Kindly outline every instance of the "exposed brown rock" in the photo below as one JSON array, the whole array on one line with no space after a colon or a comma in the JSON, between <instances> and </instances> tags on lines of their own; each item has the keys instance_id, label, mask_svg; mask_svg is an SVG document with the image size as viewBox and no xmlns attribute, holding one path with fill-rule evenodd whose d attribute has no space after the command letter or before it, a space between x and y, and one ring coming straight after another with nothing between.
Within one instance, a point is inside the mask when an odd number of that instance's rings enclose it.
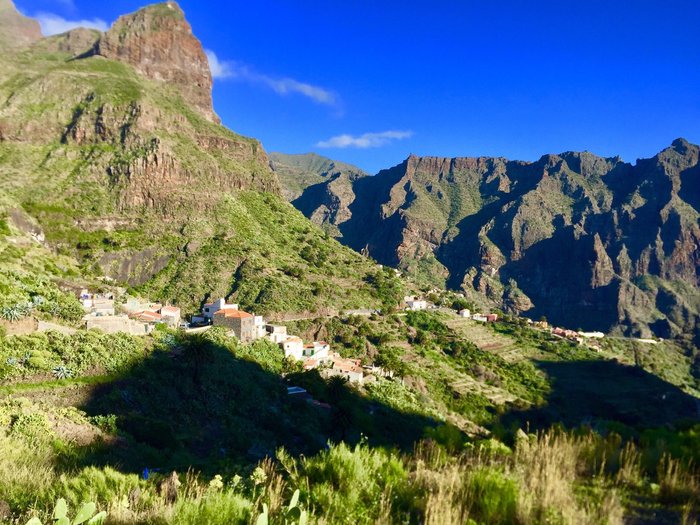
<instances>
[{"instance_id":1,"label":"exposed brown rock","mask_svg":"<svg viewBox=\"0 0 700 525\"><path fill-rule=\"evenodd\" d=\"M25 47L41 39L42 35L39 23L35 20L22 15L16 8L12 0L0 0L0 45L5 47L16 48Z\"/></svg>"},{"instance_id":2,"label":"exposed brown rock","mask_svg":"<svg viewBox=\"0 0 700 525\"><path fill-rule=\"evenodd\" d=\"M469 297L475 289L503 308L537 317L541 315L566 326L661 336L697 329L700 311L700 148L680 138L653 158L639 160L636 165L624 163L619 157L603 158L587 152L546 155L534 163L511 161L501 158L451 158L409 156L404 162L373 177L363 177L344 188L343 202L351 202L340 223L333 199L319 199L324 187L316 187L293 202L308 216L319 223L337 227L340 240L359 251L366 248L377 261L413 272L417 262L432 265L423 275L438 281L444 271L450 273L446 284L463 290ZM327 193L333 192L326 181Z\"/></svg>"},{"instance_id":3,"label":"exposed brown rock","mask_svg":"<svg viewBox=\"0 0 700 525\"><path fill-rule=\"evenodd\" d=\"M207 58L200 42L193 34L191 27L186 20L183 12L175 2L170 1L145 7L132 14L121 16L107 32L100 38L96 48L96 53L107 58L128 63L148 78L170 84L178 88L184 98L210 120L218 122L218 118L214 112L212 102L212 78Z\"/></svg>"},{"instance_id":4,"label":"exposed brown rock","mask_svg":"<svg viewBox=\"0 0 700 525\"><path fill-rule=\"evenodd\" d=\"M45 39L42 43L48 51L60 52L67 53L75 57L92 51L100 38L101 32L95 29L81 28L77 28L61 34L49 37Z\"/></svg>"}]
</instances>

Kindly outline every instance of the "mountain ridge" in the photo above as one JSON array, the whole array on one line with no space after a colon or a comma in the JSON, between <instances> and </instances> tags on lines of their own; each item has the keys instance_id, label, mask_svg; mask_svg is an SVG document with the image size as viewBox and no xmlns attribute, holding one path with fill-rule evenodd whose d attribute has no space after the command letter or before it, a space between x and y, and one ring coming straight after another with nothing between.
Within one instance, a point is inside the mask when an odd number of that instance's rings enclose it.
<instances>
[{"instance_id":1,"label":"mountain ridge","mask_svg":"<svg viewBox=\"0 0 700 525\"><path fill-rule=\"evenodd\" d=\"M384 264L396 266L425 281L460 289L476 298L483 292L492 306L527 315L545 315L560 323L648 336L652 334L666 336L698 332L700 256L697 247L700 198L692 179L698 170L698 147L681 138L655 156L630 165L617 156L603 158L586 151L544 155L534 162L508 160L502 157L420 157L413 154L396 166L355 181L345 188L347 205L339 220L322 196L332 191L328 183L305 193L293 203L309 218L338 232L336 237L356 250L366 252ZM556 271L557 262L569 264L574 275ZM576 309L577 315L564 313Z\"/></svg>"}]
</instances>

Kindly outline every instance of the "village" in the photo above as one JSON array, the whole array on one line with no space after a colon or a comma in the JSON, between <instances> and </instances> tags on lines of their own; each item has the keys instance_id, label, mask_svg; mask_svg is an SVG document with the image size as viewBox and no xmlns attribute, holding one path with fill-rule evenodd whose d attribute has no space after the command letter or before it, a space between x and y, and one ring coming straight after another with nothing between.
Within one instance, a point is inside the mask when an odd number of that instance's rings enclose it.
<instances>
[{"instance_id":1,"label":"village","mask_svg":"<svg viewBox=\"0 0 700 525\"><path fill-rule=\"evenodd\" d=\"M379 372L372 367L363 367L359 359L342 358L339 353L331 351L330 344L324 341L316 341L305 343L300 337L288 334L286 326L267 323L263 317L240 309L238 304L228 303L223 297L204 305L200 312L192 317L189 323L182 320L181 311L178 307L141 301L130 297L126 302L117 304L113 293L91 293L87 290L82 290L79 296L87 315L83 318L86 329L96 329L106 333L124 332L133 335L146 335L151 333L159 323L169 327L182 329L189 333L198 333L213 327L220 327L244 344L250 343L260 339L267 339L279 346L285 358L301 362L304 370L318 369L325 378L340 376L352 383L362 384L368 370Z\"/></svg>"},{"instance_id":2,"label":"village","mask_svg":"<svg viewBox=\"0 0 700 525\"><path fill-rule=\"evenodd\" d=\"M190 333L202 332L214 327L220 327L244 344L250 343L260 339L266 339L277 345L285 358L300 362L304 370L318 370L324 378L339 376L351 383L360 384L377 375L387 375L387 371L374 366L363 365L359 359L344 358L325 341L304 341L299 336L288 333L286 325L268 323L264 317L242 310L236 303L229 303L223 298L204 304L200 312L192 316L189 322L184 321L179 307L149 302L130 297L117 302L114 292L93 293L83 288L79 297L86 313L83 319L85 329L96 329L106 333L124 332L133 335L148 335L160 324ZM525 318L526 322L534 328L550 333L554 336L590 346L594 350L597 346L589 342L605 337L602 332L583 332L550 326L545 320L535 321ZM414 296L404 296L402 305L403 311L412 312L439 309L425 298ZM500 315L494 313L473 312L463 307L457 311L449 310L460 317L480 323L497 323ZM304 394L303 388L290 387L289 395ZM367 309L368 314L375 312Z\"/></svg>"}]
</instances>

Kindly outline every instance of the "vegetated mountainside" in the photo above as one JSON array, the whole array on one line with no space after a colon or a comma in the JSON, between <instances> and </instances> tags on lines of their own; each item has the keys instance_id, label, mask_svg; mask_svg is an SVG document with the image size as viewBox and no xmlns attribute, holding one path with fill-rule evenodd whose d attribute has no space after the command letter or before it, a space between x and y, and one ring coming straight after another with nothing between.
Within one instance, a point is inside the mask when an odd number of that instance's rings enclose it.
<instances>
[{"instance_id":1,"label":"vegetated mountainside","mask_svg":"<svg viewBox=\"0 0 700 525\"><path fill-rule=\"evenodd\" d=\"M355 180L368 176L365 172L354 166L326 158L312 153L295 155L270 153L271 169L279 176L283 194L298 209L314 222L324 227L327 232L337 237L343 236L336 226L350 217L349 207L355 198L352 185Z\"/></svg>"},{"instance_id":2,"label":"vegetated mountainside","mask_svg":"<svg viewBox=\"0 0 700 525\"><path fill-rule=\"evenodd\" d=\"M399 267L420 278L457 289L484 294L494 306L531 316L546 315L551 321L571 327L667 337L683 333L700 334L700 166L698 162L699 147L680 138L657 155L631 165L618 158L602 158L586 152L544 156L538 162L521 162L498 158L463 158L409 157L406 161L373 177L359 178L343 189L346 203L340 215L329 208L331 188L312 186L293 202L309 217L318 222L329 221L338 229L341 241L357 250L365 249L378 261Z\"/></svg>"},{"instance_id":3,"label":"vegetated mountainside","mask_svg":"<svg viewBox=\"0 0 700 525\"><path fill-rule=\"evenodd\" d=\"M103 275L141 289L156 299L175 302L191 311L212 296L228 296L260 312L315 311L325 307L346 308L380 304L374 287L367 282L377 269L370 261L337 244L281 198L278 180L259 141L237 135L219 124L211 104L211 78L205 54L175 2L153 5L120 18L107 33L82 29L44 39L20 25L8 24L7 29L29 37L22 47L5 46L0 72L0 213L14 236L32 229L47 253L72 259L82 277L92 279ZM22 267L31 254L14 251L13 264ZM11 4L4 0L2 17L20 17Z\"/></svg>"}]
</instances>

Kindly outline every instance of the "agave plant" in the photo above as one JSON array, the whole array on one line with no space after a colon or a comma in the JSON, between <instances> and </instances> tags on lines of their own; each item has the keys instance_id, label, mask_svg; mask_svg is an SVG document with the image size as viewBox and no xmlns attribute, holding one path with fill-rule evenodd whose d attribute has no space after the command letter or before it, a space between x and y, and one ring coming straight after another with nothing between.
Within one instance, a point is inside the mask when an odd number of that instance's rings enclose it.
<instances>
[{"instance_id":1,"label":"agave plant","mask_svg":"<svg viewBox=\"0 0 700 525\"><path fill-rule=\"evenodd\" d=\"M57 501L53 514L53 520L55 525L80 525L84 523L88 525L101 525L107 517L106 511L95 514L96 510L96 505L92 502L86 503L80 508L75 516L72 520L68 517L68 507L66 501L62 498ZM39 518L35 517L28 521L26 525L43 525Z\"/></svg>"},{"instance_id":2,"label":"agave plant","mask_svg":"<svg viewBox=\"0 0 700 525\"><path fill-rule=\"evenodd\" d=\"M21 320L25 316L25 312L23 308L19 305L15 305L11 306L7 306L0 309L0 317L6 320L11 322L15 322Z\"/></svg>"},{"instance_id":3,"label":"agave plant","mask_svg":"<svg viewBox=\"0 0 700 525\"><path fill-rule=\"evenodd\" d=\"M43 305L46 301L45 297L41 295L36 295L32 297L32 301L35 306Z\"/></svg>"},{"instance_id":4,"label":"agave plant","mask_svg":"<svg viewBox=\"0 0 700 525\"><path fill-rule=\"evenodd\" d=\"M56 367L52 370L52 374L58 379L68 379L72 377L74 373L70 369L66 367L61 365Z\"/></svg>"}]
</instances>

